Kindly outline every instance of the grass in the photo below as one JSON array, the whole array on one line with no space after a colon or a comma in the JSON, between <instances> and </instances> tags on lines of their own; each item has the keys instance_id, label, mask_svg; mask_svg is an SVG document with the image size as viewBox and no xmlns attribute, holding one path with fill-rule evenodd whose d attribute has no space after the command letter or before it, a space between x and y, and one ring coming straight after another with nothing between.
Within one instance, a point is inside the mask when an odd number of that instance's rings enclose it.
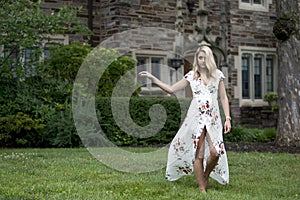
<instances>
[{"instance_id":1,"label":"grass","mask_svg":"<svg viewBox=\"0 0 300 200\"><path fill-rule=\"evenodd\" d=\"M230 184L224 187L211 179L211 186L206 195L200 194L198 191L196 182L194 176L187 176L182 178L175 182L169 182L164 179L165 168L158 171L140 174L126 173L119 172L105 166L92 157L86 149L2 149L0 152L0 199L77 199L106 200L128 199L133 200L138 199L153 200L168 199L172 200L205 199L221 200L228 199L232 200L263 199L300 199L300 183L299 172L300 154L245 153L240 153L228 152L229 165L230 171ZM153 149L139 150L137 151L148 151Z\"/></svg>"}]
</instances>

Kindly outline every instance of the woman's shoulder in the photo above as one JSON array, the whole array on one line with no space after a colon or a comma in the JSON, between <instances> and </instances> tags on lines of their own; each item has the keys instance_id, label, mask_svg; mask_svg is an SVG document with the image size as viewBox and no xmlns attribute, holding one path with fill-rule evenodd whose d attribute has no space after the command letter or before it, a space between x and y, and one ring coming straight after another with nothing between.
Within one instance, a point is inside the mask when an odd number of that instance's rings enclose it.
<instances>
[{"instance_id":1,"label":"woman's shoulder","mask_svg":"<svg viewBox=\"0 0 300 200\"><path fill-rule=\"evenodd\" d=\"M193 80L194 75L194 71L192 70L189 71L189 72L184 75L184 78L190 82L192 80Z\"/></svg>"},{"instance_id":2,"label":"woman's shoulder","mask_svg":"<svg viewBox=\"0 0 300 200\"><path fill-rule=\"evenodd\" d=\"M216 73L219 74L223 73L220 69L216 69Z\"/></svg>"},{"instance_id":3,"label":"woman's shoulder","mask_svg":"<svg viewBox=\"0 0 300 200\"><path fill-rule=\"evenodd\" d=\"M188 71L185 75L186 76L194 75L194 71L192 70Z\"/></svg>"},{"instance_id":4,"label":"woman's shoulder","mask_svg":"<svg viewBox=\"0 0 300 200\"><path fill-rule=\"evenodd\" d=\"M216 74L218 79L223 80L225 79L225 77L223 73L220 69L216 69Z\"/></svg>"}]
</instances>

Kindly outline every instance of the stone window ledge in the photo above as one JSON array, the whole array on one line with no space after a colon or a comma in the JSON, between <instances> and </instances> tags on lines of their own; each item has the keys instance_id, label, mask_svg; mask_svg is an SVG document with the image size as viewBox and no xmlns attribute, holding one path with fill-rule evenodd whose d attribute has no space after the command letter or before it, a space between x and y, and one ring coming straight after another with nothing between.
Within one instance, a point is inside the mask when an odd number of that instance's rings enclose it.
<instances>
[{"instance_id":1,"label":"stone window ledge","mask_svg":"<svg viewBox=\"0 0 300 200\"><path fill-rule=\"evenodd\" d=\"M272 0L263 0L263 4L258 4L244 3L239 0L239 9L254 11L269 12L269 5L272 4Z\"/></svg>"}]
</instances>

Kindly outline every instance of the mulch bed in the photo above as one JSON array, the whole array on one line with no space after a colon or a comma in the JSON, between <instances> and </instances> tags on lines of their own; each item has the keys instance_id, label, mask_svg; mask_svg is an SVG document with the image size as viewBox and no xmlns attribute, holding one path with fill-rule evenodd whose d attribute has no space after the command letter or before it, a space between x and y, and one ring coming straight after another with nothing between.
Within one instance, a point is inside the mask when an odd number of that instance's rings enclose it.
<instances>
[{"instance_id":1,"label":"mulch bed","mask_svg":"<svg viewBox=\"0 0 300 200\"><path fill-rule=\"evenodd\" d=\"M228 142L224 144L227 151L240 152L262 152L279 153L283 153L300 154L300 147L292 146L288 147L284 146L280 146L274 143L275 142L257 143L245 143L241 142L235 143L230 143Z\"/></svg>"}]
</instances>

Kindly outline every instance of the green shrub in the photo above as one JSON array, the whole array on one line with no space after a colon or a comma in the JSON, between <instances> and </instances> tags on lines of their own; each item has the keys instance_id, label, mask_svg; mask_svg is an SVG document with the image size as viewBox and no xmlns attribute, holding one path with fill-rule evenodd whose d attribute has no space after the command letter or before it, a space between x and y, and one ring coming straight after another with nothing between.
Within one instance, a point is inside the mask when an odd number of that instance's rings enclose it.
<instances>
[{"instance_id":1,"label":"green shrub","mask_svg":"<svg viewBox=\"0 0 300 200\"><path fill-rule=\"evenodd\" d=\"M40 131L46 126L41 119L33 119L28 115L20 112L15 115L9 115L0 118L0 146L3 147L38 147L42 145L44 140L43 136Z\"/></svg>"},{"instance_id":2,"label":"green shrub","mask_svg":"<svg viewBox=\"0 0 300 200\"><path fill-rule=\"evenodd\" d=\"M47 119L46 126L43 132L44 137L47 139L47 143L48 143L50 147L65 147L63 148L72 147L78 147L82 146L81 141L78 135L74 124L71 106L70 104L66 102L63 110L59 111L56 112Z\"/></svg>"},{"instance_id":3,"label":"green shrub","mask_svg":"<svg viewBox=\"0 0 300 200\"><path fill-rule=\"evenodd\" d=\"M71 111L71 95L73 87L73 82L78 71L82 63L90 52L91 48L87 45L74 42L69 45L51 48L50 54L51 58L38 68L35 75L31 77L27 77L22 80L16 80L11 76L3 76L0 80L0 116L3 116L2 121L1 140L0 147L33 147L29 141L34 141L38 138L42 138L40 142L34 142L39 147L77 147L81 145L81 141L76 133ZM100 48L93 51L97 59L92 58L91 62L97 61L91 64L92 69L99 67L97 63L103 57L116 57L106 70L99 81L98 96L111 96L114 88L124 74L131 76L135 76L134 69L136 61L130 57L126 56L121 56L117 50L111 49ZM22 117L30 119L35 123L43 124L38 133L39 137L35 137L37 128L32 125L31 129L28 129L28 124L19 122L18 127L14 127L12 122L14 118L19 113L24 113ZM110 130L116 143L121 144L132 144L132 137L127 137L115 126L114 128L110 127ZM121 82L125 85L133 85L134 78ZM132 95L136 97L140 88L137 88ZM97 57L98 53L102 57Z\"/></svg>"},{"instance_id":4,"label":"green shrub","mask_svg":"<svg viewBox=\"0 0 300 200\"><path fill-rule=\"evenodd\" d=\"M265 137L265 141L274 141L276 138L276 129L274 128L267 128L263 130L263 134Z\"/></svg>"},{"instance_id":5,"label":"green shrub","mask_svg":"<svg viewBox=\"0 0 300 200\"><path fill-rule=\"evenodd\" d=\"M140 126L147 126L150 122L149 110L152 105L158 104L162 105L166 111L167 117L165 124L161 131L152 137L146 138L133 137L132 135L126 133L120 129L116 123L111 110L111 98L98 98L97 103L98 117L100 125L102 128L108 139L117 145L144 145L167 144L172 140L179 128L181 120L181 116L186 114L181 112L179 101L182 101L182 104L188 106L190 99L163 98L131 98L129 106L130 118L132 119L123 119L124 121L133 120L133 122ZM116 100L117 104L126 104L124 97Z\"/></svg>"},{"instance_id":6,"label":"green shrub","mask_svg":"<svg viewBox=\"0 0 300 200\"><path fill-rule=\"evenodd\" d=\"M135 70L133 70L136 64L136 60L128 56L120 56L108 66L102 75L99 81L98 86L98 91L97 95L101 97L111 97L113 93L113 91L116 87L116 86L118 82L120 87L125 87L124 89L120 88L122 94L118 94L116 95L123 96L132 96L137 97L140 90L140 88L135 88L137 89L133 91L133 94L123 94L126 92L135 89L133 88L129 88L130 86L134 87L135 85L135 78L136 74ZM126 73L127 77L127 78L122 79Z\"/></svg>"},{"instance_id":7,"label":"green shrub","mask_svg":"<svg viewBox=\"0 0 300 200\"><path fill-rule=\"evenodd\" d=\"M270 102L275 101L279 100L278 99L278 96L276 92L269 92L271 93L267 93L264 97L263 100L270 103Z\"/></svg>"},{"instance_id":8,"label":"green shrub","mask_svg":"<svg viewBox=\"0 0 300 200\"><path fill-rule=\"evenodd\" d=\"M65 80L71 83L73 83L76 77L78 71L81 65L86 57L91 51L92 50L90 46L86 44L82 44L77 41L73 41L70 45L55 46L50 49L50 58L46 63L42 69L42 72L47 76L52 76L53 78Z\"/></svg>"},{"instance_id":9,"label":"green shrub","mask_svg":"<svg viewBox=\"0 0 300 200\"><path fill-rule=\"evenodd\" d=\"M51 58L42 65L37 67L36 75L27 77L22 80L15 79L10 76L0 78L0 116L3 116L2 120L6 128L1 130L1 137L5 139L6 143L1 143L0 146L4 147L32 147L31 141L35 141L35 147L71 147L80 145L79 137L74 132L75 130L70 112L70 102L73 85L72 84L79 68L84 59L91 49L88 45L81 44L74 42L69 45L56 47L51 49ZM36 130L32 122L32 129L28 129L28 124L19 122L17 127L14 126L14 117L20 115L17 113L23 113L22 118L24 121L26 117L36 123L43 123L44 127L39 127L38 135L41 135L41 141L36 141ZM18 133L18 137L14 136Z\"/></svg>"},{"instance_id":10,"label":"green shrub","mask_svg":"<svg viewBox=\"0 0 300 200\"><path fill-rule=\"evenodd\" d=\"M276 129L274 128L261 129L253 128L248 128L240 126L236 126L238 127L233 127L231 133L224 135L224 141L229 142L267 142L274 141L276 137Z\"/></svg>"},{"instance_id":11,"label":"green shrub","mask_svg":"<svg viewBox=\"0 0 300 200\"><path fill-rule=\"evenodd\" d=\"M269 92L271 93L267 93L264 97L263 100L267 102L268 102L269 106L271 106L272 110L277 110L278 108L278 94L275 92Z\"/></svg>"}]
</instances>

